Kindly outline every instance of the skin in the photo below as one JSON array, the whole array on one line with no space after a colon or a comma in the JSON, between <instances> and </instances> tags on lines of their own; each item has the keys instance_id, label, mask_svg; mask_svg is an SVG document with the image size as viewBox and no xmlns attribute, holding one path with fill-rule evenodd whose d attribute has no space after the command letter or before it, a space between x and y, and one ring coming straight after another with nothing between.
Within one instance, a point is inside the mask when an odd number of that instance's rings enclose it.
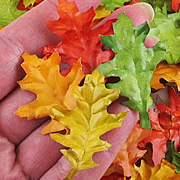
<instances>
[{"instance_id":1,"label":"skin","mask_svg":"<svg viewBox=\"0 0 180 180\"><path fill-rule=\"evenodd\" d=\"M48 135L45 136L40 134L40 130L49 122L48 118L36 120L28 121L24 118L20 118L14 114L19 106L29 103L35 99L35 95L29 92L20 90L16 82L24 77L24 73L20 65L22 62L21 55L25 50L32 54L43 55L39 52L39 48L47 45L54 45L58 43L59 39L49 31L46 28L45 20L54 20L58 18L58 15L56 11L57 0L46 0L38 6L18 19L2 30L0 32L0 180L15 180L19 179L24 180L51 180L49 179L60 180L64 179L70 170L71 166L59 151L64 147L50 139ZM101 178L115 157L122 145L126 140L138 119L138 113L119 104L121 100L117 100L108 109L109 113L116 113L122 110L129 111L128 116L124 122L122 127L109 132L102 137L113 145L108 152L104 152L96 153L93 158L96 162L100 164L99 167L79 172L74 179L79 180L97 180ZM82 7L82 3L79 1L78 7ZM94 1L96 6L98 1ZM138 17L134 19L138 22Z\"/></svg>"}]
</instances>

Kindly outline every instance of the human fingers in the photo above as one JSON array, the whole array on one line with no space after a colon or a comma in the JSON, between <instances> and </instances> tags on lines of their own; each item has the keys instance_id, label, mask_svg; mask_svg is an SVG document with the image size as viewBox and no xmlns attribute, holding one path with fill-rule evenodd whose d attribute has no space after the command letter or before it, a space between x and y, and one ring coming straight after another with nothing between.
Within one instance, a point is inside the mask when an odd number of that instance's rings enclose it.
<instances>
[{"instance_id":1,"label":"human fingers","mask_svg":"<svg viewBox=\"0 0 180 180\"><path fill-rule=\"evenodd\" d=\"M17 161L22 165L24 173L29 177L34 180L38 179L55 164L62 155L60 152L60 150L63 146L50 139L51 138L47 135L42 135L38 132L49 122L46 122L27 137L24 141L20 143L16 150L17 156Z\"/></svg>"},{"instance_id":2,"label":"human fingers","mask_svg":"<svg viewBox=\"0 0 180 180\"><path fill-rule=\"evenodd\" d=\"M58 39L55 35L47 30L45 20L50 19L54 19L58 18L56 8L55 2L59 1L51 1L46 0L39 5L35 8L28 12L12 23L8 26L4 28L0 31L0 89L0 99L6 96L17 84L16 82L22 78L23 72L20 67L21 62L20 59L21 56L24 51L28 51L30 53L35 54L33 53L39 54L39 48L48 44L52 44L57 43Z\"/></svg>"},{"instance_id":3,"label":"human fingers","mask_svg":"<svg viewBox=\"0 0 180 180\"><path fill-rule=\"evenodd\" d=\"M1 102L0 103L0 135L2 135L8 138L8 140L16 145L18 144L45 121L45 119L43 119L27 121L27 119L18 117L15 113L19 106L23 104L26 104L35 99L35 95L26 91L23 91L19 89L21 88L17 88Z\"/></svg>"}]
</instances>

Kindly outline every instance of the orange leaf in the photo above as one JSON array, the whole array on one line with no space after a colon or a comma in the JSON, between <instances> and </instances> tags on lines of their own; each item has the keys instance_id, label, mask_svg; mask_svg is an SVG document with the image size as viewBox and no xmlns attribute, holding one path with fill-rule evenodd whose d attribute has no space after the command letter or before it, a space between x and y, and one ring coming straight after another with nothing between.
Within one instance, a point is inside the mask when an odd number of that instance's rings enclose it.
<instances>
[{"instance_id":1,"label":"orange leaf","mask_svg":"<svg viewBox=\"0 0 180 180\"><path fill-rule=\"evenodd\" d=\"M160 79L162 78L169 82L173 82L177 84L178 88L179 91L180 89L180 66L178 65L170 65L165 62L161 63L156 67L156 68L153 73L153 77L151 81L151 87L155 89L159 89L164 88L163 84L160 83Z\"/></svg>"},{"instance_id":2,"label":"orange leaf","mask_svg":"<svg viewBox=\"0 0 180 180\"><path fill-rule=\"evenodd\" d=\"M65 129L65 127L57 121L52 119L50 123L44 127L41 131L41 134L45 134L44 135L49 133L61 131L61 130Z\"/></svg>"},{"instance_id":3,"label":"orange leaf","mask_svg":"<svg viewBox=\"0 0 180 180\"><path fill-rule=\"evenodd\" d=\"M138 144L149 136L151 132L151 130L141 128L138 122L134 128L127 140L125 144L123 145L115 159L109 169L107 170L106 175L108 175L115 172L122 173L121 171L121 167L123 170L123 174L128 177L133 175L133 169L134 165L137 161L139 159L146 153L146 150L141 150L138 148Z\"/></svg>"},{"instance_id":4,"label":"orange leaf","mask_svg":"<svg viewBox=\"0 0 180 180\"><path fill-rule=\"evenodd\" d=\"M0 27L0 30L4 28L2 27Z\"/></svg>"},{"instance_id":5,"label":"orange leaf","mask_svg":"<svg viewBox=\"0 0 180 180\"><path fill-rule=\"evenodd\" d=\"M19 82L20 87L24 90L28 90L36 94L37 96L36 100L26 105L21 106L15 113L21 117L26 117L29 119L40 118L48 116L51 116L52 119L54 119L52 108L56 109L62 113L62 117L64 111L74 109L76 106L76 102L72 93L75 87L80 83L84 76L82 72L82 67L80 61L73 65L72 69L67 76L62 76L60 73L60 66L61 60L57 52L55 52L47 59L41 59L34 55L30 55L26 52L23 54L24 62L22 66L26 73L27 74L24 79Z\"/></svg>"}]
</instances>

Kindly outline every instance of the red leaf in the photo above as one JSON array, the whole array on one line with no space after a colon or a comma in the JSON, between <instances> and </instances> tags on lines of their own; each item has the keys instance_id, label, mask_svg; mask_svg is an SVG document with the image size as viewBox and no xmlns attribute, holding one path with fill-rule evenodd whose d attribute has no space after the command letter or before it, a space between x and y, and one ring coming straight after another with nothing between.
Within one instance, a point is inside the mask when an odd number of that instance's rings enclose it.
<instances>
[{"instance_id":1,"label":"red leaf","mask_svg":"<svg viewBox=\"0 0 180 180\"><path fill-rule=\"evenodd\" d=\"M117 173L114 173L108 176L104 176L100 179L103 180L123 180L124 179L123 176Z\"/></svg>"},{"instance_id":2,"label":"red leaf","mask_svg":"<svg viewBox=\"0 0 180 180\"><path fill-rule=\"evenodd\" d=\"M61 37L61 42L56 46L49 46L42 48L43 53L48 57L53 51L58 51L62 58L63 62L69 63L70 67L72 67L73 63L77 61L81 57L83 68L84 73L91 73L99 64L104 63L110 60L113 56L113 52L110 50L104 51L101 49L103 45L102 44L99 36L100 34L104 35L108 35L113 33L112 27L112 23L114 20L109 21L103 25L98 28L94 29L92 27L93 19L95 15L94 9L92 8L88 11L84 13L80 13L75 3L73 2L68 2L65 0L59 0L58 12L60 17L60 19L56 21L47 21L47 25L50 30L56 34Z\"/></svg>"},{"instance_id":3,"label":"red leaf","mask_svg":"<svg viewBox=\"0 0 180 180\"><path fill-rule=\"evenodd\" d=\"M172 8L176 13L179 9L180 0L172 0Z\"/></svg>"},{"instance_id":4,"label":"red leaf","mask_svg":"<svg viewBox=\"0 0 180 180\"><path fill-rule=\"evenodd\" d=\"M153 161L155 165L158 165L165 156L166 150L167 152L166 144L168 140L175 141L175 145L177 149L180 144L180 97L175 91L172 87L168 87L168 91L170 104L170 107L167 106L161 103L157 104L156 103L157 109L161 112L158 114L156 113L151 110L150 111L150 116L152 127L152 131L150 137L149 137L141 143L142 146L148 143L149 142L151 142L153 147Z\"/></svg>"}]
</instances>

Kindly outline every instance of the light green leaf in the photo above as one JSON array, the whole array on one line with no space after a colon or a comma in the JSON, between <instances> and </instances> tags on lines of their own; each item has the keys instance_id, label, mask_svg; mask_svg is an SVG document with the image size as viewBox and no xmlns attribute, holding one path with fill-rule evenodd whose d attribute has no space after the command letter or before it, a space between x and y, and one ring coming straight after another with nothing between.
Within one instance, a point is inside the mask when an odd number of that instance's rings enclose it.
<instances>
[{"instance_id":1,"label":"light green leaf","mask_svg":"<svg viewBox=\"0 0 180 180\"><path fill-rule=\"evenodd\" d=\"M124 6L125 1L126 2L129 2L131 0L103 0L101 4L101 5L106 7L106 10L114 11L115 8L118 8Z\"/></svg>"},{"instance_id":2,"label":"light green leaf","mask_svg":"<svg viewBox=\"0 0 180 180\"><path fill-rule=\"evenodd\" d=\"M106 77L116 76L120 77L120 82L112 84L108 84L107 87L111 88L119 88L121 91L121 95L129 98L129 100L123 103L135 110L139 110L141 121L141 127L146 128L151 128L149 119L148 110L152 105L152 99L150 96L151 91L150 82L153 74L153 70L159 62L163 60L166 55L165 50L166 52L165 44L161 43L152 48L147 49L144 44L145 39L149 31L149 28L147 23L134 27L132 22L130 18L125 16L125 14L120 14L118 21L114 23L114 35L108 36L102 36L101 39L103 44L109 46L115 53L114 59L106 63L102 64L97 68L100 72L100 73Z\"/></svg>"},{"instance_id":3,"label":"light green leaf","mask_svg":"<svg viewBox=\"0 0 180 180\"><path fill-rule=\"evenodd\" d=\"M170 64L179 63L180 61L180 12L175 13L171 14L166 14L162 12L161 11L159 8L156 8L155 13L155 17L153 21L150 26L151 29L150 34L156 36L162 41L166 40L167 42L167 52L166 61Z\"/></svg>"},{"instance_id":4,"label":"light green leaf","mask_svg":"<svg viewBox=\"0 0 180 180\"><path fill-rule=\"evenodd\" d=\"M115 100L119 97L119 90L115 89L111 90L106 88L104 82L104 77L100 75L99 71L94 71L91 75L87 75L85 81L84 85L81 87L78 86L75 92L75 96L77 103L77 109L70 111L66 111L64 117L58 119L58 114L54 116L69 130L68 134L64 135L56 133L57 134L51 134L51 138L57 142L71 148L70 150L61 150L71 164L72 165L72 169L70 173L66 179L72 179L77 171L92 168L98 166L93 160L92 157L95 152L107 150L112 146L108 142L100 139L100 136L113 129L120 127L128 112L121 112L118 114L107 114L107 108L110 103Z\"/></svg>"},{"instance_id":5,"label":"light green leaf","mask_svg":"<svg viewBox=\"0 0 180 180\"><path fill-rule=\"evenodd\" d=\"M19 2L19 0L0 0L0 26L3 26L4 27L11 23L13 21L26 12L27 11L21 11L17 9L17 6Z\"/></svg>"}]
</instances>

